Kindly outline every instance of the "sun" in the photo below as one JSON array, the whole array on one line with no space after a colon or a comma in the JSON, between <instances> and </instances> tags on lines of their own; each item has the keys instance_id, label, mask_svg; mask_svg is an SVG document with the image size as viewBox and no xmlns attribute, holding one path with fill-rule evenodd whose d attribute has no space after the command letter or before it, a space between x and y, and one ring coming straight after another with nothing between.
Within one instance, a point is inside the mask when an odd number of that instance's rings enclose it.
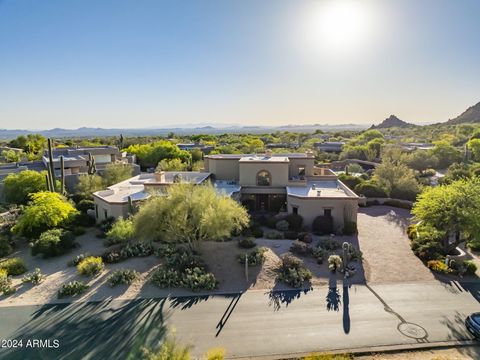
<instances>
[{"instance_id":1,"label":"sun","mask_svg":"<svg viewBox=\"0 0 480 360\"><path fill-rule=\"evenodd\" d=\"M318 2L308 10L305 21L305 34L311 47L325 53L333 55L338 54L347 54L361 49L366 43L369 37L372 33L373 13L368 5L368 2L363 0L326 0Z\"/></svg>"}]
</instances>

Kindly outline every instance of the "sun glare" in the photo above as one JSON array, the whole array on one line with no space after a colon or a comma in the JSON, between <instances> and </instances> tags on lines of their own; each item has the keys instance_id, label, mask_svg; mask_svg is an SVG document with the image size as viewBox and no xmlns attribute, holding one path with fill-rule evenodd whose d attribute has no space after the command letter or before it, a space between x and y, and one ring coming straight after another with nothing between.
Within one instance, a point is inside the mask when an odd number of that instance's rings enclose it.
<instances>
[{"instance_id":1,"label":"sun glare","mask_svg":"<svg viewBox=\"0 0 480 360\"><path fill-rule=\"evenodd\" d=\"M373 14L367 1L359 0L327 0L325 1L319 1L316 5L309 9L305 21L305 35L311 48L310 50L319 51L323 54L332 55L337 55L348 54L360 50L367 42L372 34Z\"/></svg>"}]
</instances>

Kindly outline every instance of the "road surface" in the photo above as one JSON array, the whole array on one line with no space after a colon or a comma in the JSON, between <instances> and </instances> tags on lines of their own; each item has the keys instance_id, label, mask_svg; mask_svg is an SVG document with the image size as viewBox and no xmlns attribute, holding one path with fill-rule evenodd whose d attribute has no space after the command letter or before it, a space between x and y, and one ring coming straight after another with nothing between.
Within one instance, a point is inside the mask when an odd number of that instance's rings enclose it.
<instances>
[{"instance_id":1,"label":"road surface","mask_svg":"<svg viewBox=\"0 0 480 360\"><path fill-rule=\"evenodd\" d=\"M228 357L235 358L272 355L306 353L316 351L350 349L391 345L433 343L445 341L471 339L463 324L465 316L480 309L478 300L480 284L444 284L437 282L405 284L363 285L334 288L325 287L305 292L292 291L271 293L259 291L237 294L159 299L139 299L132 301L111 301L0 308L0 339L22 340L22 345L12 349L13 342L0 344L0 359L137 359L141 346L153 346L163 339L167 329L174 328L180 342L193 344L193 354L201 354L214 345L226 347Z\"/></svg>"}]
</instances>

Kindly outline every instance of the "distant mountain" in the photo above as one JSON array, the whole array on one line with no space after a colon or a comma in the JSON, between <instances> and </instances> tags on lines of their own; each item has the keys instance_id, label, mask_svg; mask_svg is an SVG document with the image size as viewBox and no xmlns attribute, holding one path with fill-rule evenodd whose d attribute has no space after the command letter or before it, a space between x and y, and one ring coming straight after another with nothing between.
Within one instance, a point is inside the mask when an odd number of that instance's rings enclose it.
<instances>
[{"instance_id":1,"label":"distant mountain","mask_svg":"<svg viewBox=\"0 0 480 360\"><path fill-rule=\"evenodd\" d=\"M464 123L476 123L480 122L480 102L470 107L465 111L461 114L455 118L447 121L447 124L452 124L452 125Z\"/></svg>"},{"instance_id":2,"label":"distant mountain","mask_svg":"<svg viewBox=\"0 0 480 360\"><path fill-rule=\"evenodd\" d=\"M270 133L278 131L303 132L313 132L317 130L328 131L341 131L346 130L357 131L366 129L367 125L357 124L326 125L315 124L313 125L294 125L272 126L240 126L236 125L224 126L212 126L208 125L199 127L179 127L157 128L140 128L134 129L130 128L124 129L120 128L112 129L82 127L78 129L66 129L58 128L46 130L20 130L0 129L0 140L7 140L15 138L21 135L25 135L37 133L46 137L57 138L86 138L116 136L122 135L125 136L165 136L171 132L178 135L211 134L238 133L246 133L259 134Z\"/></svg>"},{"instance_id":3,"label":"distant mountain","mask_svg":"<svg viewBox=\"0 0 480 360\"><path fill-rule=\"evenodd\" d=\"M378 125L376 126L374 125L370 128L375 129L390 128L397 127L401 127L415 126L400 119L394 115L390 115L389 117L384 120Z\"/></svg>"}]
</instances>

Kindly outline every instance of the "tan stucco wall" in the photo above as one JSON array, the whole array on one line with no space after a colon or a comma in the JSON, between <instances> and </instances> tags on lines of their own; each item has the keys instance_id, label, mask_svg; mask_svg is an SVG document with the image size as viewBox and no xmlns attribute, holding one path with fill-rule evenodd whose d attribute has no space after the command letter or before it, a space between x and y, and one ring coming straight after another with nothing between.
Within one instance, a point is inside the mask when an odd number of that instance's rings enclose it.
<instances>
[{"instance_id":1,"label":"tan stucco wall","mask_svg":"<svg viewBox=\"0 0 480 360\"><path fill-rule=\"evenodd\" d=\"M271 186L286 186L288 183L288 162L280 163L256 162L240 162L240 180L239 182L241 186L257 186L257 175L260 171L264 170L269 172L271 177ZM269 186L265 186L266 189Z\"/></svg>"},{"instance_id":2,"label":"tan stucco wall","mask_svg":"<svg viewBox=\"0 0 480 360\"><path fill-rule=\"evenodd\" d=\"M234 180L239 181L239 159L223 159L205 158L205 170L213 174L216 179L221 180Z\"/></svg>"},{"instance_id":3,"label":"tan stucco wall","mask_svg":"<svg viewBox=\"0 0 480 360\"><path fill-rule=\"evenodd\" d=\"M310 176L313 175L314 169L314 158L304 158L300 159L296 158L290 158L289 165L289 175L292 176L298 176L298 167L301 166L305 166L305 172L306 176Z\"/></svg>"},{"instance_id":4,"label":"tan stucco wall","mask_svg":"<svg viewBox=\"0 0 480 360\"><path fill-rule=\"evenodd\" d=\"M120 217L124 217L124 218L128 216L128 204L118 204L112 203L110 204L94 196L94 204L98 210L98 214L97 223L99 223L106 219L105 217L104 210L107 210L107 217L112 217L116 218Z\"/></svg>"},{"instance_id":5,"label":"tan stucco wall","mask_svg":"<svg viewBox=\"0 0 480 360\"><path fill-rule=\"evenodd\" d=\"M358 201L357 199L327 198L312 198L304 199L291 196L287 196L287 209L289 213L293 212L293 207L298 206L298 214L302 216L304 225L311 228L314 219L318 216L324 215L324 209L332 209L332 215L334 223L334 228L337 233L342 232L344 225L344 217L351 221L357 221Z\"/></svg>"}]
</instances>

